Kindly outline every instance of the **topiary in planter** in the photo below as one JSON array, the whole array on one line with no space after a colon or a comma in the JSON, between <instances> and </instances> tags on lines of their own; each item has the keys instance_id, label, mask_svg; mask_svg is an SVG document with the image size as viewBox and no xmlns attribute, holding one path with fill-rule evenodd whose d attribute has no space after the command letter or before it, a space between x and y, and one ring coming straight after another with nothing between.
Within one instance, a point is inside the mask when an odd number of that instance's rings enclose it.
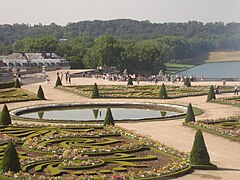
<instances>
[{"instance_id":1,"label":"topiary in planter","mask_svg":"<svg viewBox=\"0 0 240 180\"><path fill-rule=\"evenodd\" d=\"M166 89L164 83L163 83L160 89L159 96L161 99L165 99L168 98Z\"/></svg>"},{"instance_id":2,"label":"topiary in planter","mask_svg":"<svg viewBox=\"0 0 240 180\"><path fill-rule=\"evenodd\" d=\"M12 142L10 141L7 146L4 152L1 162L1 168L3 171L4 172L10 171L15 172L19 172L21 169L19 161L19 158L15 148Z\"/></svg>"},{"instance_id":3,"label":"topiary in planter","mask_svg":"<svg viewBox=\"0 0 240 180\"><path fill-rule=\"evenodd\" d=\"M184 85L188 87L191 87L191 85L190 81L188 77L186 77L186 79L184 81Z\"/></svg>"},{"instance_id":4,"label":"topiary in planter","mask_svg":"<svg viewBox=\"0 0 240 180\"><path fill-rule=\"evenodd\" d=\"M129 76L127 85L133 85L133 80L131 76Z\"/></svg>"},{"instance_id":5,"label":"topiary in planter","mask_svg":"<svg viewBox=\"0 0 240 180\"><path fill-rule=\"evenodd\" d=\"M37 92L37 97L40 99L44 100L45 98L43 90L40 84Z\"/></svg>"},{"instance_id":6,"label":"topiary in planter","mask_svg":"<svg viewBox=\"0 0 240 180\"><path fill-rule=\"evenodd\" d=\"M61 80L59 76L57 76L57 81L56 79L55 87L60 86L62 86L62 84Z\"/></svg>"},{"instance_id":7,"label":"topiary in planter","mask_svg":"<svg viewBox=\"0 0 240 180\"><path fill-rule=\"evenodd\" d=\"M211 84L207 97L207 102L214 100L216 100L216 98L213 86Z\"/></svg>"},{"instance_id":8,"label":"topiary in planter","mask_svg":"<svg viewBox=\"0 0 240 180\"><path fill-rule=\"evenodd\" d=\"M19 80L18 77L15 81L14 87L17 88L21 88L21 85Z\"/></svg>"},{"instance_id":9,"label":"topiary in planter","mask_svg":"<svg viewBox=\"0 0 240 180\"><path fill-rule=\"evenodd\" d=\"M99 97L99 93L97 84L95 83L93 87L92 94L92 98L98 98Z\"/></svg>"},{"instance_id":10,"label":"topiary in planter","mask_svg":"<svg viewBox=\"0 0 240 180\"><path fill-rule=\"evenodd\" d=\"M0 114L0 125L7 125L11 124L11 119L8 108L7 109L6 103L3 107L2 112Z\"/></svg>"},{"instance_id":11,"label":"topiary in planter","mask_svg":"<svg viewBox=\"0 0 240 180\"><path fill-rule=\"evenodd\" d=\"M192 149L190 153L190 161L191 165L213 165L210 162L210 158L205 144L203 135L201 130L198 130L195 135L195 138Z\"/></svg>"},{"instance_id":12,"label":"topiary in planter","mask_svg":"<svg viewBox=\"0 0 240 180\"><path fill-rule=\"evenodd\" d=\"M113 117L111 111L110 107L108 107L107 110L106 115L104 121L104 126L108 126L113 125L114 126L115 125Z\"/></svg>"},{"instance_id":13,"label":"topiary in planter","mask_svg":"<svg viewBox=\"0 0 240 180\"><path fill-rule=\"evenodd\" d=\"M185 122L187 123L191 122L195 122L195 117L191 103L189 103L187 112L185 116Z\"/></svg>"}]
</instances>

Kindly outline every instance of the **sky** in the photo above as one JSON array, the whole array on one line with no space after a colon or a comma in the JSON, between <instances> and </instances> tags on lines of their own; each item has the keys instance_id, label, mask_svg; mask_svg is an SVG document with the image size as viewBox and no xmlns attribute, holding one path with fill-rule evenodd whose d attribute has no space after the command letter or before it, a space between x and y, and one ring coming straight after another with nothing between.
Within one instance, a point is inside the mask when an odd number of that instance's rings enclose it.
<instances>
[{"instance_id":1,"label":"sky","mask_svg":"<svg viewBox=\"0 0 240 180\"><path fill-rule=\"evenodd\" d=\"M0 0L0 24L5 24L24 23L33 25L36 24L46 24L55 23L61 25L65 25L71 22L77 22L87 20L100 20L121 19L148 20L155 23L172 22L187 22L190 20L200 21L205 23L210 22L222 22L226 23L233 22L240 22L240 0Z\"/></svg>"}]
</instances>

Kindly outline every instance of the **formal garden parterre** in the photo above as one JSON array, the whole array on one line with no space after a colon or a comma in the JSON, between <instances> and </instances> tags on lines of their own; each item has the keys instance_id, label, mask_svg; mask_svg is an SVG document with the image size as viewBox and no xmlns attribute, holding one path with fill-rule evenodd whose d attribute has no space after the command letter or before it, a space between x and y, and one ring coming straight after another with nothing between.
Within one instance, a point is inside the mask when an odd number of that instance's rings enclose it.
<instances>
[{"instance_id":1,"label":"formal garden parterre","mask_svg":"<svg viewBox=\"0 0 240 180\"><path fill-rule=\"evenodd\" d=\"M66 179L71 177L75 179L93 178L98 179L107 179L119 176L123 179L153 179L168 175L175 175L181 172L187 171L191 168L188 162L188 155L168 147L163 144L159 143L116 126L104 127L101 125L68 125L64 126L58 125L53 126L39 125L12 125L8 126L2 126L0 129L1 140L0 149L1 158L9 140L13 141L16 147L20 160L22 171L17 173L7 172L3 175L13 178L18 179Z\"/></svg>"},{"instance_id":2,"label":"formal garden parterre","mask_svg":"<svg viewBox=\"0 0 240 180\"><path fill-rule=\"evenodd\" d=\"M100 98L150 98L148 99L155 98L160 98L159 95L160 87L162 86L156 85L132 86L116 85L115 85L98 85L99 97ZM191 87L172 85L165 85L168 97L166 98L176 98L192 96L196 96L205 95L207 94L209 90L209 86L191 86ZM82 96L85 96L91 98L92 96L93 86L91 85L80 85L76 86L57 86L57 88L78 94ZM233 92L233 86L225 86L221 87L221 93L229 92Z\"/></svg>"},{"instance_id":3,"label":"formal garden parterre","mask_svg":"<svg viewBox=\"0 0 240 180\"><path fill-rule=\"evenodd\" d=\"M35 100L39 99L36 95L26 90L19 88L15 88L14 87L10 88L0 89L0 104L2 103L17 102L28 101Z\"/></svg>"}]
</instances>

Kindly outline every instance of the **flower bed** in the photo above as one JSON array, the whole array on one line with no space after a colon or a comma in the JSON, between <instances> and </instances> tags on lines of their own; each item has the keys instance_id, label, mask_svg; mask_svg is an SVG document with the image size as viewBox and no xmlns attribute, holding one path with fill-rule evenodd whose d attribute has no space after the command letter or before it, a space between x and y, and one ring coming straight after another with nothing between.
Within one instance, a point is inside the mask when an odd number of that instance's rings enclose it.
<instances>
[{"instance_id":1,"label":"flower bed","mask_svg":"<svg viewBox=\"0 0 240 180\"><path fill-rule=\"evenodd\" d=\"M5 89L0 89L0 103L18 102L25 101L36 100L38 99L36 95L25 90L20 88L7 88Z\"/></svg>"},{"instance_id":2,"label":"flower bed","mask_svg":"<svg viewBox=\"0 0 240 180\"><path fill-rule=\"evenodd\" d=\"M99 85L98 88L100 94L100 98L159 98L159 90L160 86L155 85L141 86L133 86L127 87L129 86L111 85ZM166 85L166 87L167 93L169 98L177 98L181 97L194 96L205 95L207 94L209 90L209 86L195 86L191 87L179 86L172 86ZM80 86L82 85L78 86L60 86L57 88L68 91L84 96L91 98L93 86L89 85ZM223 86L225 87L221 87L221 92L233 92L233 87L231 86Z\"/></svg>"},{"instance_id":3,"label":"flower bed","mask_svg":"<svg viewBox=\"0 0 240 180\"><path fill-rule=\"evenodd\" d=\"M176 175L179 172L188 171L190 168L187 155L165 145L134 133L119 127L112 127L104 128L99 125L54 126L34 125L16 125L0 128L0 135L2 140L0 146L0 158L6 146L7 141L10 139L15 142L17 151L19 155L22 171L18 173L7 172L4 175L11 178L20 179L67 179L71 177L73 179L91 178L100 179L113 179L117 177L124 179L155 179L162 176Z\"/></svg>"},{"instance_id":4,"label":"flower bed","mask_svg":"<svg viewBox=\"0 0 240 180\"><path fill-rule=\"evenodd\" d=\"M232 96L234 97L221 98L217 98L215 102L217 103L226 104L237 106L240 106L240 96Z\"/></svg>"},{"instance_id":5,"label":"flower bed","mask_svg":"<svg viewBox=\"0 0 240 180\"><path fill-rule=\"evenodd\" d=\"M209 119L201 121L187 123L183 122L183 125L196 128L202 130L218 135L231 139L231 140L240 141L240 117L238 116L236 117L232 117L219 119L215 120Z\"/></svg>"}]
</instances>

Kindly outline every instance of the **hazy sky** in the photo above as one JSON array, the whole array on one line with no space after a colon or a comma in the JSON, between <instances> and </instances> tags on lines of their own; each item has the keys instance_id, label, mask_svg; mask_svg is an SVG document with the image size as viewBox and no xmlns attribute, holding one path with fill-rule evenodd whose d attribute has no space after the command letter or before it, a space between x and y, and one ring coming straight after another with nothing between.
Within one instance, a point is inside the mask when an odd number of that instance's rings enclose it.
<instances>
[{"instance_id":1,"label":"hazy sky","mask_svg":"<svg viewBox=\"0 0 240 180\"><path fill-rule=\"evenodd\" d=\"M0 0L0 24L26 23L33 24L39 24L37 23L48 24L54 22L61 25L65 25L69 22L76 22L86 20L104 20L126 18L137 20L149 20L152 22L186 22L190 20L195 20L205 22L212 22L221 21L226 23L231 22L240 22L240 0Z\"/></svg>"}]
</instances>

